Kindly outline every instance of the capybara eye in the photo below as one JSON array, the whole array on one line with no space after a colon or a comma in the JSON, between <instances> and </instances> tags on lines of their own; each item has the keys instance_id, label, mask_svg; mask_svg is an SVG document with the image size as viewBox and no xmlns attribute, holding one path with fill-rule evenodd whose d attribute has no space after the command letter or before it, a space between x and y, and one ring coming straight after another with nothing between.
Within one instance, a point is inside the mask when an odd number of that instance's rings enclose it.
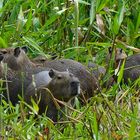
<instances>
[{"instance_id":1,"label":"capybara eye","mask_svg":"<svg viewBox=\"0 0 140 140\"><path fill-rule=\"evenodd\" d=\"M45 59L40 59L41 62L45 62L47 60Z\"/></svg>"},{"instance_id":2,"label":"capybara eye","mask_svg":"<svg viewBox=\"0 0 140 140\"><path fill-rule=\"evenodd\" d=\"M57 79L62 79L62 77L63 76L59 75L58 74Z\"/></svg>"}]
</instances>

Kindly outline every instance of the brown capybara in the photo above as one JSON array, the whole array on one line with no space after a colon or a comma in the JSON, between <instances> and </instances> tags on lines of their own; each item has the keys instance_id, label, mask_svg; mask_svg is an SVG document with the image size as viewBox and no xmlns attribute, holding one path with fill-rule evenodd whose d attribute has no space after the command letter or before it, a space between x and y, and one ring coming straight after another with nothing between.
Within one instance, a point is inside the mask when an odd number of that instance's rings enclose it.
<instances>
[{"instance_id":1,"label":"brown capybara","mask_svg":"<svg viewBox=\"0 0 140 140\"><path fill-rule=\"evenodd\" d=\"M19 71L27 71L32 70L33 67L36 67L36 65L30 61L30 60L26 54L28 50L28 49L25 45L24 47L8 48L3 51L4 50L0 50L0 53L3 54L4 57L3 62L6 63L7 63L8 67L12 69L12 70Z\"/></svg>"},{"instance_id":2,"label":"brown capybara","mask_svg":"<svg viewBox=\"0 0 140 140\"><path fill-rule=\"evenodd\" d=\"M37 99L40 101L38 105L39 107L39 114L45 113L46 108L48 108L47 111L46 115L52 119L53 121L57 121L57 112L58 112L49 93L46 89L47 88L48 88L55 98L65 101L67 101L72 97L80 93L80 83L78 79L72 74L68 72L59 72L51 69L51 70L42 71L33 75L30 73L22 73L22 75L20 75L21 73L13 71L10 71L10 69L8 69L7 82L8 83L3 86L8 88L8 90L3 91L0 96L1 96L0 100L3 99L7 101L11 101L13 105L17 104L19 100L18 96L24 97L22 98L29 103L33 97L37 104L38 100Z\"/></svg>"},{"instance_id":3,"label":"brown capybara","mask_svg":"<svg viewBox=\"0 0 140 140\"><path fill-rule=\"evenodd\" d=\"M120 61L126 59L127 57L127 56L123 49L119 48L116 48L115 51L115 55L114 53L115 57L115 61L114 65L115 63L115 69L117 67ZM107 65L108 64L111 58L113 51L112 47L110 47L109 46L107 55L106 60Z\"/></svg>"},{"instance_id":4,"label":"brown capybara","mask_svg":"<svg viewBox=\"0 0 140 140\"><path fill-rule=\"evenodd\" d=\"M57 119L57 109L49 92L50 91L54 97L60 100L67 101L74 96L79 94L80 92L80 83L78 79L72 73L66 72L59 72L51 69L50 71L42 71L34 75L33 81L28 87L26 90L25 97L25 99L30 105L32 97L38 105L39 107L39 114L45 113L45 110L47 115L47 116L51 118L54 121L58 120ZM49 91L47 90L48 88L49 90Z\"/></svg>"},{"instance_id":5,"label":"brown capybara","mask_svg":"<svg viewBox=\"0 0 140 140\"><path fill-rule=\"evenodd\" d=\"M4 82L3 83L3 89L6 89L2 91L4 93L0 94L6 99L4 100L9 100L15 105L18 101L18 94L22 95L21 94L22 90L22 79L24 83L24 77L23 75L26 75L23 68L26 68L26 66L24 67L22 67L21 63L23 63L25 65L22 58L25 56L25 60L26 59L26 55L25 55L27 48L25 47L21 48L17 47L18 48L14 48L10 47L12 48L0 49L0 56L4 58L2 59L1 60L1 61L5 67L2 67L2 71L3 71L1 75L0 75ZM23 71L23 73L22 75L21 71ZM5 64L7 64L7 68L6 66ZM26 61L27 63L29 62L27 61ZM31 65L30 67L33 65L29 64ZM29 79L28 81L30 81ZM26 85L25 83L24 85ZM27 65L28 67L28 64ZM20 73L19 71L20 70Z\"/></svg>"},{"instance_id":6,"label":"brown capybara","mask_svg":"<svg viewBox=\"0 0 140 140\"><path fill-rule=\"evenodd\" d=\"M127 56L123 50L121 49L117 49L116 55L115 53L116 59L115 58L116 62L116 69L118 66L120 61L120 65L121 64L123 60L127 60L125 61L124 70L124 76L123 74L124 83L128 83L129 79L130 81L134 81L140 77L140 54L135 54L131 56L128 56L127 58ZM110 48L109 53L113 53L110 51L112 51Z\"/></svg>"},{"instance_id":7,"label":"brown capybara","mask_svg":"<svg viewBox=\"0 0 140 140\"><path fill-rule=\"evenodd\" d=\"M45 67L54 69L60 71L65 71L67 70L72 73L80 80L81 88L84 93L86 93L85 96L86 98L93 97L91 96L95 95L95 91L100 89L99 88L98 81L94 74L91 74L87 69L85 66L78 62L70 59L59 59L61 60L56 60L46 61L44 64Z\"/></svg>"}]
</instances>

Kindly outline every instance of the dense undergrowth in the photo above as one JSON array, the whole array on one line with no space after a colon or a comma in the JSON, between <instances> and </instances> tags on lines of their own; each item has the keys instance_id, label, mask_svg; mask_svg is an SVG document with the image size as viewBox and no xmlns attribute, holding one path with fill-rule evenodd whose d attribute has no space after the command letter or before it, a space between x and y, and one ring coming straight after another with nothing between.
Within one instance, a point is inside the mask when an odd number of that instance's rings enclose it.
<instances>
[{"instance_id":1,"label":"dense undergrowth","mask_svg":"<svg viewBox=\"0 0 140 140\"><path fill-rule=\"evenodd\" d=\"M54 55L58 58L68 58L76 60L86 65L90 59L91 62L96 54L96 63L105 66L106 64L104 59L106 54L107 48L111 46L117 48L123 48L128 55L134 54L132 50L139 51L134 48L140 48L140 2L137 0L80 0L76 1L68 0L30 0L26 1L22 0L0 0L0 48L19 46L27 45L30 51L29 57L34 57L39 54L46 55L48 58ZM140 93L139 88L136 88L135 84L140 83L137 81L128 85L122 84L122 73L121 71L116 83L109 88L103 87L102 84L106 78L101 79L101 91L96 96L91 98L90 102L83 106L80 105L76 97L76 108L72 109L66 108L65 121L61 121L54 125L46 116L38 116L35 112L37 107L31 108L23 101L15 106L4 101L0 106L0 137L8 140L17 139L56 139L71 139L76 140L97 139L114 139L118 140L123 139L133 139L137 140L140 139L140 104L138 101L138 97Z\"/></svg>"}]
</instances>

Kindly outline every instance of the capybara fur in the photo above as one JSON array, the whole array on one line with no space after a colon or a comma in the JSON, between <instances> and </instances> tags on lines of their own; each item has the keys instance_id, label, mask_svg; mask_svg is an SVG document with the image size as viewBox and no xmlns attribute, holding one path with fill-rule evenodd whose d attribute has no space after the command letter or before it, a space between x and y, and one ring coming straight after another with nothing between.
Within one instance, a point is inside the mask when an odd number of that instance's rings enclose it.
<instances>
[{"instance_id":1,"label":"capybara fur","mask_svg":"<svg viewBox=\"0 0 140 140\"><path fill-rule=\"evenodd\" d=\"M98 80L99 80L105 75L106 71L106 69L102 66L100 66L94 63L90 62L89 61L88 66L89 69L92 73L93 71L93 73Z\"/></svg>"},{"instance_id":2,"label":"capybara fur","mask_svg":"<svg viewBox=\"0 0 140 140\"><path fill-rule=\"evenodd\" d=\"M25 99L27 102L31 104L31 98L33 98L36 102L37 104L39 101L39 114L40 114L44 113L47 108L46 115L56 122L57 119L57 110L52 98L49 92L50 91L53 95L56 98L60 100L67 101L74 96L80 93L80 83L78 79L72 73L68 72L59 72L51 69L50 71L43 71L38 73L34 75L34 81L30 84L26 90ZM48 90L46 89L49 89L49 91ZM34 83L35 81L35 85Z\"/></svg>"},{"instance_id":3,"label":"capybara fur","mask_svg":"<svg viewBox=\"0 0 140 140\"><path fill-rule=\"evenodd\" d=\"M104 67L100 66L97 65L97 64L90 62L88 64L89 71L93 72L93 73L97 79L99 79L105 74L106 70ZM50 60L49 60L44 56L40 55L38 56L33 59L32 58L32 62L33 62L37 64L42 64L42 65L48 62L48 61L52 61Z\"/></svg>"},{"instance_id":4,"label":"capybara fur","mask_svg":"<svg viewBox=\"0 0 140 140\"><path fill-rule=\"evenodd\" d=\"M130 79L130 81L134 81L139 78L140 78L140 54L135 54L131 56L128 56L125 63L124 72L124 76L123 76L125 84L126 82L127 84Z\"/></svg>"}]
</instances>

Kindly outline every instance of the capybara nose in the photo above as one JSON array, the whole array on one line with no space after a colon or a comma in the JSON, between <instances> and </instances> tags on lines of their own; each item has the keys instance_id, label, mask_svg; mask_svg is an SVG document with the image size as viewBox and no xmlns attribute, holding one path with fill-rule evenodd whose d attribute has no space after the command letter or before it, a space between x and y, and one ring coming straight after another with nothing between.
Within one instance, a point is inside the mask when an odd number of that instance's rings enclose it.
<instances>
[{"instance_id":1,"label":"capybara nose","mask_svg":"<svg viewBox=\"0 0 140 140\"><path fill-rule=\"evenodd\" d=\"M4 57L3 56L0 52L0 61L2 61Z\"/></svg>"},{"instance_id":2,"label":"capybara nose","mask_svg":"<svg viewBox=\"0 0 140 140\"><path fill-rule=\"evenodd\" d=\"M80 94L80 82L78 81L74 81L70 83L72 92L72 95L75 95Z\"/></svg>"}]
</instances>

